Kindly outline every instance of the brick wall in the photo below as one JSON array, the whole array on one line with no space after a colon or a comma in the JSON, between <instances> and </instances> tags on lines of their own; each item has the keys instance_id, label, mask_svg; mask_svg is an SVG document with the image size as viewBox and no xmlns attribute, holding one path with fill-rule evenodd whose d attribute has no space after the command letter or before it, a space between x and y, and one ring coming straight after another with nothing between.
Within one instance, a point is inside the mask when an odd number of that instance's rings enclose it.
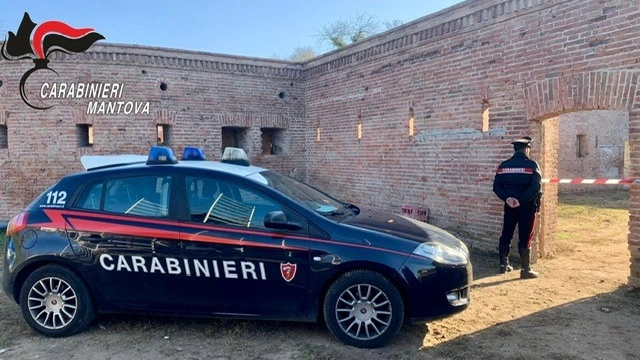
<instances>
[{"instance_id":1,"label":"brick wall","mask_svg":"<svg viewBox=\"0 0 640 360\"><path fill-rule=\"evenodd\" d=\"M630 2L528 1L467 1L446 12L428 16L406 26L401 32L388 33L344 51L327 55L309 63L306 113L311 126L323 128L323 139L310 146L310 155L321 166L309 169L308 176L328 187L331 181L343 185L332 186L345 198L372 204L379 204L393 211L408 202L419 203L430 208L432 222L492 243L497 236L501 209L490 189L490 180L498 163L511 154L510 139L526 134L540 133L540 120L569 111L599 109L601 104L570 104L551 111L544 108L532 117L527 110L527 88L538 91L538 82L601 69L632 69L638 52L630 43L628 15L637 11ZM490 120L488 131L482 131L482 103L486 100L489 105ZM407 127L410 108L413 112L416 135L409 137ZM357 121L363 123L363 138L359 140L355 137ZM535 145L542 139L537 135L533 153L540 159L540 154ZM548 83L540 84L541 92L546 91ZM584 84L599 82L595 76ZM629 46L630 53L619 52ZM328 164L334 164L327 175ZM542 106L549 99L542 97Z\"/></svg>"},{"instance_id":2,"label":"brick wall","mask_svg":"<svg viewBox=\"0 0 640 360\"><path fill-rule=\"evenodd\" d=\"M544 177L556 175L557 149L546 146L546 142L561 143L559 135L547 137L541 125L569 112L607 109L629 113L635 112L639 49L637 43L639 1L534 1L467 1L443 12L419 19L399 30L385 33L368 41L322 57L307 64L306 115L311 128L321 128L322 139L309 144L309 158L317 166L308 168L308 177L322 187L331 188L343 198L396 211L405 203L415 203L431 208L430 221L459 233L479 246L494 248L500 231L501 205L491 191L491 181L497 164L511 154L510 140L528 133L534 137L533 157L541 163ZM555 210L557 186L545 186L545 200L540 237L542 254L552 253L555 234ZM489 127L483 128L483 104L489 104ZM408 125L411 112L414 116L415 136L409 136ZM362 139L355 137L358 123L362 123ZM632 139L631 162L636 157Z\"/></svg>"},{"instance_id":3,"label":"brick wall","mask_svg":"<svg viewBox=\"0 0 640 360\"><path fill-rule=\"evenodd\" d=\"M399 212L403 204L414 204L430 208L430 221L458 233L470 245L494 249L501 226L502 206L490 189L496 165L512 154L511 139L528 134L534 138L532 156L540 162L544 177L557 176L558 147L562 141L557 122L565 114L578 111L609 110L628 113L630 176L640 175L638 76L639 70L640 0L470 0L303 64L134 46L96 45L80 56L55 56L50 64L59 74L55 81L71 81L124 83L123 98L150 102L150 114L121 116L83 115L83 100L50 100L57 106L44 112L27 108L20 100L16 83L31 64L27 61L0 61L0 122L7 125L8 147L0 150L0 174L5 182L0 191L0 213L5 217L23 207L29 199L62 174L79 169L78 157L83 154L146 152L150 143L155 143L157 123L171 126L171 144L178 149L189 144L203 145L208 154L220 154L222 126L246 128L246 146L256 162L299 177L346 200ZM553 252L557 186L547 185L538 237L541 256ZM630 283L640 287L640 235L637 224L640 218L640 193L635 185L631 186L630 243L632 266ZM284 155L262 155L261 132L262 128L287 128L283 143ZM77 147L76 124L94 124L96 142L92 148ZM37 92L42 82L53 75L42 72L30 79L30 93Z\"/></svg>"},{"instance_id":4,"label":"brick wall","mask_svg":"<svg viewBox=\"0 0 640 360\"><path fill-rule=\"evenodd\" d=\"M37 106L54 106L46 111L30 109L19 97L18 83L23 74L34 66L30 60L14 61L0 60L0 80L4 81L0 89L0 125L6 125L7 146L0 149L0 172L3 182L0 192L0 219L7 219L25 206L31 199L64 174L81 170L79 159L82 155L109 154L147 154L150 145L156 145L157 125L167 125L169 144L179 156L185 146L201 146L210 159L220 159L222 147L221 126L245 127L248 138L244 149L255 159L285 173L303 177L304 160L296 155L300 152L283 140L284 152L278 156L262 155L260 146L261 128L278 128L294 138L300 138L305 131L303 102L304 86L301 67L291 63L155 48L95 44L87 53L72 56L56 53L49 57L49 65L58 75L46 70L38 70L27 80L26 91L30 102ZM119 97L98 100L132 102L133 111L123 106L119 114L87 114L88 105L93 99L56 98L50 96L54 84L98 83L123 84ZM78 124L92 124L95 143L90 147L78 147ZM40 95L45 83L45 97ZM149 112L142 111L148 102ZM141 111L134 111L138 104Z\"/></svg>"},{"instance_id":5,"label":"brick wall","mask_svg":"<svg viewBox=\"0 0 640 360\"><path fill-rule=\"evenodd\" d=\"M559 165L559 177L564 178L616 178L624 176L624 154L625 144L628 140L628 112L602 111L591 111L565 114L560 117L560 132L561 136L559 151L562 155Z\"/></svg>"}]
</instances>

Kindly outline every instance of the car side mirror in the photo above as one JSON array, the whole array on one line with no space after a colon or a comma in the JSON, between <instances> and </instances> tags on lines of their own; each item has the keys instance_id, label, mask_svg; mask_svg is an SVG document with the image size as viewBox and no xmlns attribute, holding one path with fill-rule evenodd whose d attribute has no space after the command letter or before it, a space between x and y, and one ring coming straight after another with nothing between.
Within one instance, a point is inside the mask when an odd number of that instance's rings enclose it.
<instances>
[{"instance_id":1,"label":"car side mirror","mask_svg":"<svg viewBox=\"0 0 640 360\"><path fill-rule=\"evenodd\" d=\"M292 222L287 219L286 214L282 211L273 211L266 214L264 218L264 226L267 228L282 230L300 230L302 227L299 223Z\"/></svg>"}]
</instances>

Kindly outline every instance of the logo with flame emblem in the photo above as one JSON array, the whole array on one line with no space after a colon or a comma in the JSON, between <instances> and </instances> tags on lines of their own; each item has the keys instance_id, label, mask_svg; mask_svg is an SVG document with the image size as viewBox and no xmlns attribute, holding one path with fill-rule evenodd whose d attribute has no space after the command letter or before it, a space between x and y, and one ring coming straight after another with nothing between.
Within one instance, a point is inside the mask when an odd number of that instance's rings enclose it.
<instances>
[{"instance_id":1,"label":"logo with flame emblem","mask_svg":"<svg viewBox=\"0 0 640 360\"><path fill-rule=\"evenodd\" d=\"M19 86L22 100L33 109L44 110L52 107L38 107L29 103L25 90L25 84L29 76L39 70L48 70L58 75L56 71L48 67L49 60L47 58L54 50L70 54L85 52L94 42L106 38L91 28L74 28L60 21L47 21L39 25L33 22L26 11L17 32L17 34L9 32L8 37L2 46L1 51L2 57L8 60L20 60L28 58L32 59L35 65L22 76Z\"/></svg>"},{"instance_id":2,"label":"logo with flame emblem","mask_svg":"<svg viewBox=\"0 0 640 360\"><path fill-rule=\"evenodd\" d=\"M280 264L281 275L285 281L289 282L293 280L296 274L297 266L296 264L287 263L285 264Z\"/></svg>"}]
</instances>

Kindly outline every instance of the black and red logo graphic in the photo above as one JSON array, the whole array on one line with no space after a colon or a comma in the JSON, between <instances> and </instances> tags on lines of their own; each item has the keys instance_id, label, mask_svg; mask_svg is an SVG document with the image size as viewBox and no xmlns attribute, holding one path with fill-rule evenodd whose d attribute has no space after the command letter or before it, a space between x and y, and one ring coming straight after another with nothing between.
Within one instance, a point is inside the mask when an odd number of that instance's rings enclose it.
<instances>
[{"instance_id":1,"label":"black and red logo graphic","mask_svg":"<svg viewBox=\"0 0 640 360\"><path fill-rule=\"evenodd\" d=\"M289 282L293 280L296 274L297 266L296 264L286 263L284 264L280 264L281 275L285 281Z\"/></svg>"},{"instance_id":2,"label":"black and red logo graphic","mask_svg":"<svg viewBox=\"0 0 640 360\"><path fill-rule=\"evenodd\" d=\"M1 47L1 55L8 60L19 60L29 58L34 61L35 66L24 74L20 81L20 94L23 101L33 109L44 110L51 107L38 107L29 103L25 90L25 84L28 77L37 70L45 69L53 72L58 75L56 71L48 67L49 60L47 58L53 51L59 51L70 54L84 52L95 42L106 38L91 28L74 28L60 21L47 21L38 25L32 21L29 15L25 12L17 33L9 32L8 37Z\"/></svg>"}]
</instances>

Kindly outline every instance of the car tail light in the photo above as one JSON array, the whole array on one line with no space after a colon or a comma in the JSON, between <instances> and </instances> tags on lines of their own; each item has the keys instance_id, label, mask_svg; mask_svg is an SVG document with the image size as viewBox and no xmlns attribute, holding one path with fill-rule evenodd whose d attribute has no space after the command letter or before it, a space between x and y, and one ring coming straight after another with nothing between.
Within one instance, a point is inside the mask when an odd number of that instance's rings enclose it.
<instances>
[{"instance_id":1,"label":"car tail light","mask_svg":"<svg viewBox=\"0 0 640 360\"><path fill-rule=\"evenodd\" d=\"M22 230L26 227L27 223L28 215L29 213L26 211L24 211L12 218L8 224L6 234L8 236L18 232Z\"/></svg>"}]
</instances>

